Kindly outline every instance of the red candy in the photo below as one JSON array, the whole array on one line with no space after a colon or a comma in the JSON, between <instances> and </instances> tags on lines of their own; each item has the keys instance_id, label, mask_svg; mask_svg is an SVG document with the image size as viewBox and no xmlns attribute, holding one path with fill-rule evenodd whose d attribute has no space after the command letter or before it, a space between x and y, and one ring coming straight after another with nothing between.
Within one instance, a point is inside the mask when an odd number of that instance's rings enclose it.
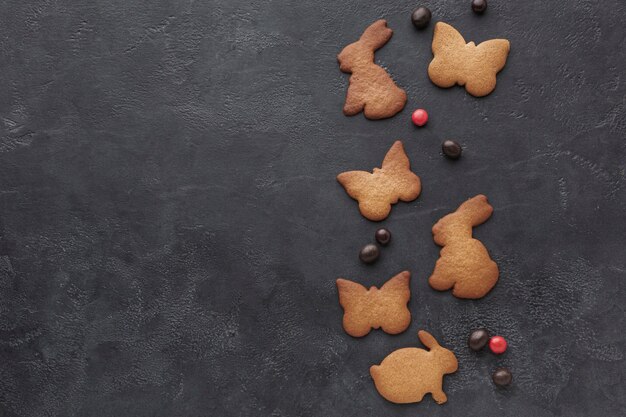
<instances>
[{"instance_id":1,"label":"red candy","mask_svg":"<svg viewBox=\"0 0 626 417\"><path fill-rule=\"evenodd\" d=\"M501 354L505 352L507 348L507 343L505 339L501 336L492 336L489 342L489 347L492 352L496 354Z\"/></svg>"},{"instance_id":2,"label":"red candy","mask_svg":"<svg viewBox=\"0 0 626 417\"><path fill-rule=\"evenodd\" d=\"M423 126L427 123L428 119L428 113L423 109L418 109L413 112L412 117L412 122L417 126Z\"/></svg>"}]
</instances>

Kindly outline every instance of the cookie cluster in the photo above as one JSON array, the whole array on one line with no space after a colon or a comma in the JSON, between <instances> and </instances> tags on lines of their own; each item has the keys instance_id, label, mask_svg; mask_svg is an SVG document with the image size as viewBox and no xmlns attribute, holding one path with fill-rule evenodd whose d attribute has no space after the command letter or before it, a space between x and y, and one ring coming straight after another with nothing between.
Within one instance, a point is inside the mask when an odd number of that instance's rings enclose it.
<instances>
[{"instance_id":1,"label":"cookie cluster","mask_svg":"<svg viewBox=\"0 0 626 417\"><path fill-rule=\"evenodd\" d=\"M369 26L357 41L346 46L338 56L340 70L351 75L343 111L345 115L350 116L363 112L366 117L373 120L392 117L403 109L407 100L406 91L398 87L386 70L375 63L375 51L383 46L391 39L393 32L387 25L386 20L380 19ZM496 88L496 75L504 68L510 49L510 42L505 39L494 39L483 42L477 45L473 42L467 42L461 34L452 26L443 22L436 22L432 43L433 58L428 67L428 76L433 83L442 88L448 88L457 85L464 86L467 92L476 97L482 97L491 93ZM415 10L412 15L413 24L420 29L426 27L430 21L431 13L427 8L422 7Z\"/></svg>"},{"instance_id":2,"label":"cookie cluster","mask_svg":"<svg viewBox=\"0 0 626 417\"><path fill-rule=\"evenodd\" d=\"M450 291L459 299L480 299L491 291L499 280L499 269L483 243L473 237L473 228L485 223L492 215L493 209L486 196L479 194L465 201L454 211L441 218L432 228L433 240L442 249L428 280L430 287L438 291ZM357 41L346 46L338 56L340 70L351 74L343 111L348 117L363 112L366 118L375 120L392 117L405 107L407 96L383 68L375 64L375 52L391 39L393 32L382 19L371 24ZM443 386L444 375L457 372L458 362L454 352L441 346L430 333L420 330L417 335L426 349L408 347L391 352L381 363L369 369L376 388L383 397L394 403L420 402L427 393L440 405L448 401ZM450 25L439 21L434 28L432 44L433 58L428 68L429 79L436 85L443 88L461 85L471 96L484 97L496 88L496 75L505 65L510 48L509 41L502 39L494 39L482 43L466 42L462 35ZM357 338L364 337L374 329L380 329L389 334L403 333L410 325L412 317L408 305L411 296L409 271L402 271L391 278L380 288L373 286L369 288L343 277L336 280L340 304L344 311L343 327L347 334ZM390 215L393 206L399 202L411 202L418 198L422 190L421 178L413 172L402 142L398 140L390 148L379 167L369 171L356 170L339 173L337 180L351 198L357 201L360 214L372 221L382 221ZM472 350L481 350L488 342L492 353L501 354L507 349L506 340L500 336L490 337L484 328L471 333L468 343ZM427 28L432 17L430 10L421 6L411 14L412 23L419 29ZM369 265L380 257L380 246L370 242L361 249L359 258ZM442 145L442 153L450 159L458 159L463 152L459 143L447 139ZM509 385L513 377L507 368L498 368L491 376L497 386ZM416 109L412 115L412 122L422 128L429 120L425 109ZM382 228L375 233L376 242L385 247L392 238L389 230ZM473 0L472 8L477 14L486 11L486 0Z\"/></svg>"}]
</instances>

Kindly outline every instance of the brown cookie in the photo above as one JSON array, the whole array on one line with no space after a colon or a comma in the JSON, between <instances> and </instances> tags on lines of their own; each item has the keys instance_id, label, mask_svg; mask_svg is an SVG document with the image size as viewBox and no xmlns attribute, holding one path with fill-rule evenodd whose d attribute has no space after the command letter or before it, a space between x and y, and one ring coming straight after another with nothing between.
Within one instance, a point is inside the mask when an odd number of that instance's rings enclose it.
<instances>
[{"instance_id":1,"label":"brown cookie","mask_svg":"<svg viewBox=\"0 0 626 417\"><path fill-rule=\"evenodd\" d=\"M438 86L444 88L452 87L457 84L465 87L467 92L476 97L481 97L489 94L496 88L496 75L505 65L510 48L509 40L502 39L496 39L485 41L476 46L474 42L466 43L462 35L450 25L439 21L435 26L432 47L434 57L428 68L428 73L432 82Z\"/></svg>"},{"instance_id":2,"label":"brown cookie","mask_svg":"<svg viewBox=\"0 0 626 417\"><path fill-rule=\"evenodd\" d=\"M374 52L386 44L393 34L392 30L387 27L385 20L378 20L367 28L358 41L346 46L337 57L339 62L341 71L352 74L349 81L349 86L343 111L346 116L351 116L363 111L365 116L369 119L380 119L392 117L404 108L407 98L405 91L399 88L385 70L374 63Z\"/></svg>"},{"instance_id":3,"label":"brown cookie","mask_svg":"<svg viewBox=\"0 0 626 417\"><path fill-rule=\"evenodd\" d=\"M491 216L493 209L484 195L478 195L463 203L456 211L443 217L432 228L434 240L442 248L433 273L429 279L429 283L432 288L441 291L452 289L453 295L459 298L476 299L485 296L495 285L498 280L499 272L497 264L491 259L485 246L478 240L472 238L472 228L485 222Z\"/></svg>"},{"instance_id":4,"label":"brown cookie","mask_svg":"<svg viewBox=\"0 0 626 417\"><path fill-rule=\"evenodd\" d=\"M458 368L458 362L453 352L440 346L433 336L423 330L418 332L419 339L430 351L418 348L404 348L394 351L385 358L380 365L375 365L370 368L370 373L374 381L377 390L387 400L394 403L411 403L420 402L426 393L431 393L433 398L439 405L447 402L447 397L443 390L443 375L454 373Z\"/></svg>"},{"instance_id":5,"label":"brown cookie","mask_svg":"<svg viewBox=\"0 0 626 417\"><path fill-rule=\"evenodd\" d=\"M385 332L389 334L398 334L407 329L410 323L411 315L407 305L410 298L410 289L409 285L410 271L403 271L389 280L379 289L372 285L369 290L357 283L339 278L336 282L338 290L340 304L344 310L343 327L348 334L354 337L361 337L367 335L372 328L377 329L381 328Z\"/></svg>"},{"instance_id":6,"label":"brown cookie","mask_svg":"<svg viewBox=\"0 0 626 417\"><path fill-rule=\"evenodd\" d=\"M352 198L358 201L361 214L369 220L378 221L385 219L391 211L391 205L401 201L409 202L415 200L421 192L421 179L410 170L410 162L405 152L401 141L396 141L385 156L381 168L374 168L373 173L362 171L351 171L342 173L337 176L338 181Z\"/></svg>"}]
</instances>

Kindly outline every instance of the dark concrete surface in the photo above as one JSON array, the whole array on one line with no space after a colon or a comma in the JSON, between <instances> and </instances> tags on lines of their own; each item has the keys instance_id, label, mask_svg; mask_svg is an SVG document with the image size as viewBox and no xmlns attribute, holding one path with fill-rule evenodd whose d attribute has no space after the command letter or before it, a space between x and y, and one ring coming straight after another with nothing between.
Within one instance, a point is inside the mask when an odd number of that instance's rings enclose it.
<instances>
[{"instance_id":1,"label":"dark concrete surface","mask_svg":"<svg viewBox=\"0 0 626 417\"><path fill-rule=\"evenodd\" d=\"M372 0L268 1L6 0L0 11L0 416L186 416L386 416L626 416L625 307L626 279L626 4L622 1L535 1L491 0L485 16L473 15L468 0L422 2L433 10L433 19L450 22L470 41L506 37L513 47L494 94L480 100L460 89L439 90L427 79L432 26L420 33L410 25L410 12L419 2ZM428 288L427 279L439 254L429 231L435 221L478 192L486 194L496 209L493 218L475 231L501 267L500 282L485 299L466 302ZM417 202L397 204L383 225L393 232L393 241L375 266L360 265L357 254L379 225L366 221L334 178L339 171L375 168L395 139L402 139L424 189ZM390 120L374 122L341 114L348 76L339 72L335 55L377 18L386 18L395 34L376 59L410 95L406 110ZM416 330L425 328L458 354L460 370L444 380L449 402L439 407L428 397L422 403L400 406L388 403L376 393L367 369L397 348L418 345ZM377 331L358 341L343 333L334 280L340 276L377 286L402 269L412 270L411 329L396 337ZM502 357L471 353L465 345L469 330L482 325L508 338L511 348ZM450 137L465 147L464 158L454 164L440 156L440 143ZM489 375L497 365L511 367L514 384L507 390L495 389ZM431 120L423 130L410 125L410 111L419 106L428 109Z\"/></svg>"}]
</instances>

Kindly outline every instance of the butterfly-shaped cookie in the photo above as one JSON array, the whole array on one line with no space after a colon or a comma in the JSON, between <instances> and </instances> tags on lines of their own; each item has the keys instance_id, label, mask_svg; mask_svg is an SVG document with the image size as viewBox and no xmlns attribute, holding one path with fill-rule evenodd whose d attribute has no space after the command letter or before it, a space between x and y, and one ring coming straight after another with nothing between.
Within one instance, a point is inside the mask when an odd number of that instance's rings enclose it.
<instances>
[{"instance_id":1,"label":"butterfly-shaped cookie","mask_svg":"<svg viewBox=\"0 0 626 417\"><path fill-rule=\"evenodd\" d=\"M389 280L379 289L373 285L369 290L357 283L344 279L339 278L336 282L338 290L340 304L344 310L343 325L345 332L354 337L361 337L366 335L373 329L380 329L389 334L398 334L407 329L410 323L411 315L407 305L410 298L410 290L409 286L410 276L410 271L403 271Z\"/></svg>"},{"instance_id":2,"label":"butterfly-shaped cookie","mask_svg":"<svg viewBox=\"0 0 626 417\"><path fill-rule=\"evenodd\" d=\"M391 205L401 201L409 202L415 200L421 192L421 179L410 170L410 162L405 152L401 141L396 141L385 156L381 168L374 168L373 173L362 171L351 171L342 173L337 176L338 181L352 198L358 201L361 214L369 220L378 221L385 219L391 211Z\"/></svg>"},{"instance_id":3,"label":"butterfly-shaped cookie","mask_svg":"<svg viewBox=\"0 0 626 417\"><path fill-rule=\"evenodd\" d=\"M451 26L442 22L438 22L435 27L432 45L432 50L434 57L429 66L428 73L432 82L441 88L448 88L458 84L465 87L467 92L476 97L480 97L490 94L496 87L496 75L505 65L510 48L509 40L502 39L494 39L483 42L476 46L474 42L467 43L461 34Z\"/></svg>"}]
</instances>

